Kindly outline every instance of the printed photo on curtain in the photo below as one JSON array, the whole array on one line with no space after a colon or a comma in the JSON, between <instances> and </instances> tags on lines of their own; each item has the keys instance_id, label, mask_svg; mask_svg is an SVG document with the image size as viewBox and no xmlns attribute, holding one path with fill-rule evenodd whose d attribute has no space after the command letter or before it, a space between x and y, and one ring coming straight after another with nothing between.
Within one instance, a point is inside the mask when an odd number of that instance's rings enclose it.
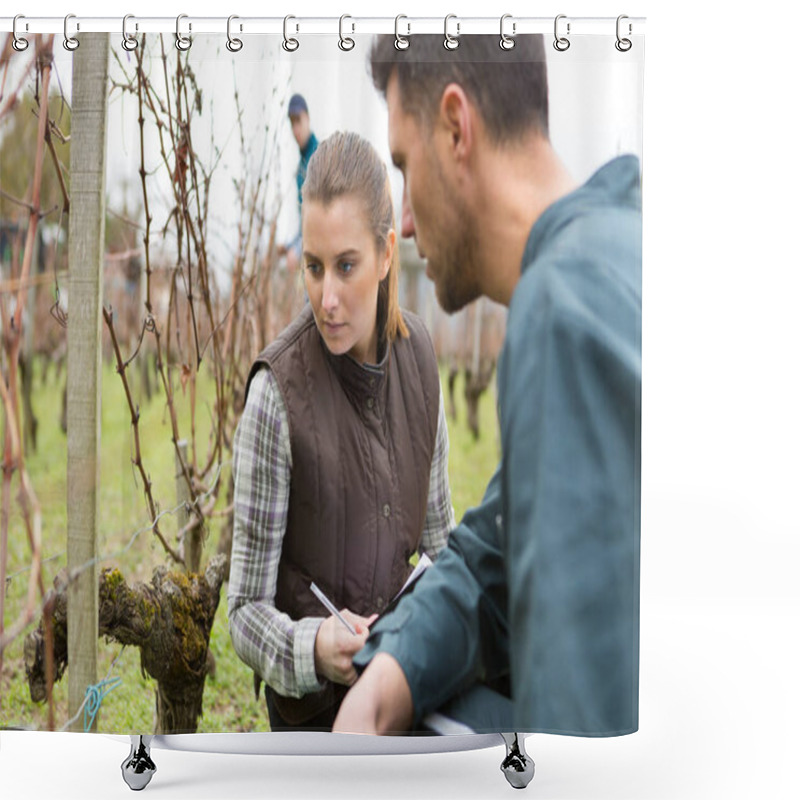
<instances>
[{"instance_id":1,"label":"printed photo on curtain","mask_svg":"<svg viewBox=\"0 0 800 800\"><path fill-rule=\"evenodd\" d=\"M26 49L8 34L0 58L5 100L0 105L0 311L2 315L3 468L0 569L0 728L156 734L302 731L417 734L537 732L615 737L638 729L641 361L641 131L644 43L606 35L456 35L280 37L248 34L178 37L139 32L129 20L124 34L83 33L75 48L51 35L33 34Z\"/></svg>"}]
</instances>

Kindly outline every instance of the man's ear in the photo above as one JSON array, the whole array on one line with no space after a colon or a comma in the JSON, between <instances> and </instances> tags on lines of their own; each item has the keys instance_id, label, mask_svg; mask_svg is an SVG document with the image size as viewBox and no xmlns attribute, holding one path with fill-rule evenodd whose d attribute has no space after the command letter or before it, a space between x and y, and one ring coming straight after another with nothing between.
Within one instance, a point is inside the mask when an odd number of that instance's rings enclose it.
<instances>
[{"instance_id":1,"label":"man's ear","mask_svg":"<svg viewBox=\"0 0 800 800\"><path fill-rule=\"evenodd\" d=\"M440 122L444 127L448 137L448 142L455 158L459 161L465 160L469 155L473 146L475 132L474 109L462 87L456 83L446 85L441 97L439 109Z\"/></svg>"}]
</instances>

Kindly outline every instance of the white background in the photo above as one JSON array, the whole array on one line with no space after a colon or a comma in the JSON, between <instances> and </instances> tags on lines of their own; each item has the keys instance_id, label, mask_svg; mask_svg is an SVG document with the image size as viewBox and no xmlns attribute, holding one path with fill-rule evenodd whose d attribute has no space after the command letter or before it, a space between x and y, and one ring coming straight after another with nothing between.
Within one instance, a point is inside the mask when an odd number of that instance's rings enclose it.
<instances>
[{"instance_id":1,"label":"white background","mask_svg":"<svg viewBox=\"0 0 800 800\"><path fill-rule=\"evenodd\" d=\"M640 732L610 741L534 735L527 744L537 763L537 775L526 794L540 798L726 798L798 798L800 782L795 765L798 751L800 594L797 578L800 550L797 514L800 392L798 388L800 173L796 44L800 28L798 5L772 2L752 4L668 2L613 5L608 2L509 2L500 9L485 2L404 1L401 8L348 0L347 7L306 0L268 6L242 0L234 8L136 0L129 9L85 0L70 7L54 0L4 11L43 15L176 15L187 10L197 15L439 15L482 16L497 15L646 16L644 171L643 496ZM438 798L508 798L512 792L498 770L502 748L471 753L393 757L234 757L154 752L159 771L146 792L152 798ZM102 736L2 733L0 737L0 793L1 797L130 797L118 771L127 746Z\"/></svg>"}]
</instances>

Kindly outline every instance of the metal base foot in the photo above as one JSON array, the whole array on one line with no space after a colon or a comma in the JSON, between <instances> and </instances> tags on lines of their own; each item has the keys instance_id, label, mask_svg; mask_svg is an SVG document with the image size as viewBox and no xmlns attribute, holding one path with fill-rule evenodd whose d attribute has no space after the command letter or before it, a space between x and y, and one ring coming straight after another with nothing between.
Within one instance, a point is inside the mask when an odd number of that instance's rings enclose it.
<instances>
[{"instance_id":1,"label":"metal base foot","mask_svg":"<svg viewBox=\"0 0 800 800\"><path fill-rule=\"evenodd\" d=\"M534 777L535 769L535 763L526 752L524 746L524 739L519 733L502 733L506 746L506 756L501 765L501 770L512 787L518 789L524 789Z\"/></svg>"},{"instance_id":2,"label":"metal base foot","mask_svg":"<svg viewBox=\"0 0 800 800\"><path fill-rule=\"evenodd\" d=\"M121 766L123 779L132 790L139 791L145 788L149 783L156 771L156 766L150 756L150 743L153 736L131 735L131 752Z\"/></svg>"}]
</instances>

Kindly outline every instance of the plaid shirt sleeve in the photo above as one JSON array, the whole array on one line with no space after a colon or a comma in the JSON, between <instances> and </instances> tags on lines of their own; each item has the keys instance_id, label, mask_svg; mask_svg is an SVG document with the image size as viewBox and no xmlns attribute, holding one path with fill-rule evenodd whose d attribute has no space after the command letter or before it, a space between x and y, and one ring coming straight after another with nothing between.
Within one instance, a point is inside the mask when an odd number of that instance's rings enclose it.
<instances>
[{"instance_id":1,"label":"plaid shirt sleeve","mask_svg":"<svg viewBox=\"0 0 800 800\"><path fill-rule=\"evenodd\" d=\"M259 674L274 691L286 697L299 697L323 688L315 672L314 649L315 638L323 617L294 620L274 606L282 543L286 528L291 470L291 453L287 413L274 377L269 369L262 369L253 378L245 407L234 439L234 528L228 596L228 617L233 646L240 658Z\"/></svg>"},{"instance_id":2,"label":"plaid shirt sleeve","mask_svg":"<svg viewBox=\"0 0 800 800\"><path fill-rule=\"evenodd\" d=\"M431 467L427 511L420 549L434 561L446 545L449 533L456 525L449 484L448 473L449 440L442 392L440 387L439 396L440 400L436 441Z\"/></svg>"}]
</instances>

